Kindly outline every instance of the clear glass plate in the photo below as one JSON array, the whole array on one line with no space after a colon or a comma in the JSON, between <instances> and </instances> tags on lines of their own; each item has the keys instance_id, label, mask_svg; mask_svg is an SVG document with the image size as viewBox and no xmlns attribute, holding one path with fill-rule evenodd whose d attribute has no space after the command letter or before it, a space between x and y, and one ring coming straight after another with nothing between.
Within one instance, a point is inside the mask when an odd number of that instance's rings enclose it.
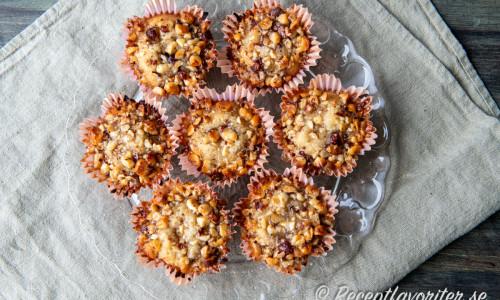
<instances>
[{"instance_id":1,"label":"clear glass plate","mask_svg":"<svg viewBox=\"0 0 500 300\"><path fill-rule=\"evenodd\" d=\"M313 18L315 23L311 31L322 44L321 58L309 73L304 85L316 74L329 73L340 78L344 87L352 85L361 86L369 91L373 97L373 109L371 119L377 129L378 138L371 151L360 157L357 168L345 178L314 176L315 183L333 191L340 203L335 226L337 242L327 256L312 258L302 272L285 276L269 268L263 263L256 263L246 260L239 247L240 236L238 231L230 245L230 258L221 274L199 276L191 285L176 287L170 283L161 270L143 268L135 260L135 233L128 222L128 215L131 211L130 207L113 199L101 186L90 195L83 195L78 190L70 191L70 196L77 207L81 226L92 237L96 250L96 255L104 258L117 271L117 275L127 282L138 286L151 296L157 298L186 297L271 298L297 298L324 297L328 295L327 283L336 270L355 256L360 245L366 236L370 234L376 218L376 214L384 197L385 180L390 164L388 148L389 140L389 127L384 114L385 101L376 87L372 70L365 60L357 54L351 41L332 27L327 21ZM229 188L219 190L220 195L228 200L229 210L242 197L247 196L248 175ZM219 49L226 44L222 37L220 22L229 11L243 11L247 8L238 1L231 10L215 7L212 16L215 25L213 30ZM209 72L208 86L222 93L226 86L234 84L237 80L221 73L217 67ZM281 114L279 106L281 95L275 93L258 97L255 102L257 106L264 107L277 119ZM179 114L188 110L188 101L172 97L164 102L170 122ZM281 151L270 141L270 156L265 167L281 172L291 164L281 161ZM179 177L183 180L195 180L181 171L176 158L172 177ZM129 199L131 204L136 204L138 200L150 200L152 191L145 191ZM93 205L84 200L90 198L100 199L104 203ZM104 230L100 225L105 219L108 227L114 231ZM86 176L80 171L75 176ZM142 95L138 94L134 99L140 99ZM94 179L91 184L97 184Z\"/></svg>"}]
</instances>

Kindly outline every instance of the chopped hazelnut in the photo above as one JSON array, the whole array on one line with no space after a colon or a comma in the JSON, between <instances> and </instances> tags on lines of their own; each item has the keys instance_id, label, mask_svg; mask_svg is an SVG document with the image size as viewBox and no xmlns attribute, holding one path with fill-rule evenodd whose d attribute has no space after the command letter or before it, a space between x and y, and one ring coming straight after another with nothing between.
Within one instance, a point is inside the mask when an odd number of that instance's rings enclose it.
<instances>
[{"instance_id":1,"label":"chopped hazelnut","mask_svg":"<svg viewBox=\"0 0 500 300\"><path fill-rule=\"evenodd\" d=\"M171 55L175 53L176 52L177 44L176 42L170 42L172 43L168 43L165 49L166 53L170 54Z\"/></svg>"},{"instance_id":2,"label":"chopped hazelnut","mask_svg":"<svg viewBox=\"0 0 500 300\"><path fill-rule=\"evenodd\" d=\"M189 136L193 135L193 134L195 130L195 126L192 124L188 127L187 131L187 135Z\"/></svg>"},{"instance_id":3,"label":"chopped hazelnut","mask_svg":"<svg viewBox=\"0 0 500 300\"><path fill-rule=\"evenodd\" d=\"M239 111L239 114L246 119L249 120L253 117L252 113L247 109L243 107L241 107Z\"/></svg>"},{"instance_id":4,"label":"chopped hazelnut","mask_svg":"<svg viewBox=\"0 0 500 300\"><path fill-rule=\"evenodd\" d=\"M181 21L185 23L191 24L193 23L195 19L193 15L188 12L182 12L181 15Z\"/></svg>"},{"instance_id":5,"label":"chopped hazelnut","mask_svg":"<svg viewBox=\"0 0 500 300\"><path fill-rule=\"evenodd\" d=\"M259 25L262 29L266 30L270 28L271 27L273 22L272 21L271 19L267 18L266 19L260 22Z\"/></svg>"},{"instance_id":6,"label":"chopped hazelnut","mask_svg":"<svg viewBox=\"0 0 500 300\"><path fill-rule=\"evenodd\" d=\"M237 135L235 131L231 129L227 128L221 133L222 138L227 141L231 143L237 140Z\"/></svg>"},{"instance_id":7,"label":"chopped hazelnut","mask_svg":"<svg viewBox=\"0 0 500 300\"><path fill-rule=\"evenodd\" d=\"M175 30L177 34L184 34L189 32L189 26L183 25L178 23L178 24L175 25Z\"/></svg>"},{"instance_id":8,"label":"chopped hazelnut","mask_svg":"<svg viewBox=\"0 0 500 300\"><path fill-rule=\"evenodd\" d=\"M197 167L200 167L201 165L201 161L199 156L193 153L188 156L188 160L194 165Z\"/></svg>"},{"instance_id":9,"label":"chopped hazelnut","mask_svg":"<svg viewBox=\"0 0 500 300\"><path fill-rule=\"evenodd\" d=\"M169 94L175 95L178 94L180 90L178 85L174 83L168 82L170 83L165 84L165 91Z\"/></svg>"},{"instance_id":10,"label":"chopped hazelnut","mask_svg":"<svg viewBox=\"0 0 500 300\"><path fill-rule=\"evenodd\" d=\"M278 44L281 40L281 39L280 35L276 32L272 32L270 35L270 39L274 44Z\"/></svg>"},{"instance_id":11,"label":"chopped hazelnut","mask_svg":"<svg viewBox=\"0 0 500 300\"><path fill-rule=\"evenodd\" d=\"M242 37L243 36L239 33L237 33L232 37L237 41L241 41Z\"/></svg>"},{"instance_id":12,"label":"chopped hazelnut","mask_svg":"<svg viewBox=\"0 0 500 300\"><path fill-rule=\"evenodd\" d=\"M309 48L309 43L310 43L308 38L304 36L301 36L297 38L299 45L297 50L300 54L300 52L304 52L308 50Z\"/></svg>"},{"instance_id":13,"label":"chopped hazelnut","mask_svg":"<svg viewBox=\"0 0 500 300\"><path fill-rule=\"evenodd\" d=\"M165 90L163 88L159 87L155 87L152 92L155 94L162 96L166 95L165 94Z\"/></svg>"},{"instance_id":14,"label":"chopped hazelnut","mask_svg":"<svg viewBox=\"0 0 500 300\"><path fill-rule=\"evenodd\" d=\"M194 66L196 67L201 65L202 63L202 61L200 57L198 56L191 56L189 60L190 65Z\"/></svg>"},{"instance_id":15,"label":"chopped hazelnut","mask_svg":"<svg viewBox=\"0 0 500 300\"><path fill-rule=\"evenodd\" d=\"M181 50L176 51L175 55L175 59L182 59L184 56L186 52L187 51L183 49L179 49Z\"/></svg>"},{"instance_id":16,"label":"chopped hazelnut","mask_svg":"<svg viewBox=\"0 0 500 300\"><path fill-rule=\"evenodd\" d=\"M210 130L208 134L210 138L214 143L218 141L220 136L218 130L214 129L213 129L211 130Z\"/></svg>"},{"instance_id":17,"label":"chopped hazelnut","mask_svg":"<svg viewBox=\"0 0 500 300\"><path fill-rule=\"evenodd\" d=\"M230 101L219 101L221 102L217 102L216 105L217 108L222 110L225 111L229 110L230 109L232 105Z\"/></svg>"},{"instance_id":18,"label":"chopped hazelnut","mask_svg":"<svg viewBox=\"0 0 500 300\"><path fill-rule=\"evenodd\" d=\"M289 20L287 15L288 14L284 13L280 15L279 15L277 19L278 22L284 25L285 25L289 24Z\"/></svg>"}]
</instances>

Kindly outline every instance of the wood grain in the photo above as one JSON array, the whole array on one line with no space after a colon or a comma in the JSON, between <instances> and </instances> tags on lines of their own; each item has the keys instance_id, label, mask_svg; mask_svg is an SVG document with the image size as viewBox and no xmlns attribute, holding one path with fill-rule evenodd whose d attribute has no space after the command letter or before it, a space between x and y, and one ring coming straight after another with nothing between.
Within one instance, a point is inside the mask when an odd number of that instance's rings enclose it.
<instances>
[{"instance_id":1,"label":"wood grain","mask_svg":"<svg viewBox=\"0 0 500 300\"><path fill-rule=\"evenodd\" d=\"M393 287L399 286L399 291L417 292L429 290L435 292L446 287L450 290L463 292L467 299L476 291L486 292L488 295L488 299L500 299L500 286L498 282L500 278L500 252L498 248L500 244L500 213L497 212L479 226L462 237L456 240L440 251L409 274Z\"/></svg>"},{"instance_id":2,"label":"wood grain","mask_svg":"<svg viewBox=\"0 0 500 300\"><path fill-rule=\"evenodd\" d=\"M29 25L56 2L58 0L39 0L35 1L25 0L15 1L17 0L0 0L0 48Z\"/></svg>"},{"instance_id":3,"label":"wood grain","mask_svg":"<svg viewBox=\"0 0 500 300\"><path fill-rule=\"evenodd\" d=\"M479 1L461 0L432 0L433 3L458 40L461 42L476 70L497 103L500 103L500 67L500 0L483 0Z\"/></svg>"},{"instance_id":4,"label":"wood grain","mask_svg":"<svg viewBox=\"0 0 500 300\"><path fill-rule=\"evenodd\" d=\"M408 275L394 286L399 286L400 291L437 291L445 287L453 291L461 291L468 298L475 290L488 292L488 299L500 299L500 286L498 282L500 278L500 213L497 212L485 222L464 236L458 239L440 251ZM457 38L462 44L474 66L495 100L499 103L500 97L500 43L500 0L484 0L480 1L458 0L433 0L434 4ZM53 4L57 0L11 0L9 1L0 1L0 47L6 43L31 23Z\"/></svg>"}]
</instances>

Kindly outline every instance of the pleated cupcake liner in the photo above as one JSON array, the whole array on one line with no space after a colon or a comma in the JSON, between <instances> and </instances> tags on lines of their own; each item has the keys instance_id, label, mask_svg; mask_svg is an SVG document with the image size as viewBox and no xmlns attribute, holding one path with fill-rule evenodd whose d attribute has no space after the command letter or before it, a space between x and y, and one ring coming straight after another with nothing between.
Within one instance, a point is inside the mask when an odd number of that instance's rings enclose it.
<instances>
[{"instance_id":1,"label":"pleated cupcake liner","mask_svg":"<svg viewBox=\"0 0 500 300\"><path fill-rule=\"evenodd\" d=\"M308 51L308 56L298 73L289 81L282 86L278 88L269 87L261 88L254 87L242 78L238 72L234 70L232 62L228 55L229 46L225 46L220 52L217 61L217 66L221 69L222 73L226 73L230 77L237 76L241 85L256 93L263 95L270 93L275 90L279 93L286 92L295 88L304 83L303 79L310 67L317 65L317 61L320 57L321 50L317 38L311 34L310 29L313 26L312 15L303 5L297 5L293 4L290 8L284 9L291 14L297 16L300 21L300 25L304 28L306 35L310 41L310 47ZM223 23L223 27L221 30L224 34L224 38L227 42L232 34L238 27L238 19L232 14L227 16ZM252 10L259 10L267 7L272 8L281 7L281 2L274 0L254 0Z\"/></svg>"},{"instance_id":2,"label":"pleated cupcake liner","mask_svg":"<svg viewBox=\"0 0 500 300\"><path fill-rule=\"evenodd\" d=\"M196 6L187 6L181 11L178 9L174 0L150 0L148 4L145 5L145 13L142 18L135 16L132 20L154 17L155 16L164 14L179 15L184 12L187 12L198 18L203 18L204 10ZM136 71L129 62L126 50L125 49L119 57L118 65L121 71L128 77L134 81L140 82L141 75ZM154 88L145 83L139 83L140 91L147 97L155 97L158 99L162 99L167 100L170 95L167 93L163 96L153 93ZM208 52L206 57L205 57L207 65L206 70L213 68L218 53L217 49L217 45L214 41L214 48ZM131 30L129 29L132 25L131 20L124 23L124 28L122 28L122 39L126 41L129 39ZM175 96L183 96L187 98L195 91L200 88L198 81L194 87L182 90Z\"/></svg>"},{"instance_id":3,"label":"pleated cupcake liner","mask_svg":"<svg viewBox=\"0 0 500 300\"><path fill-rule=\"evenodd\" d=\"M215 89L204 88L195 92L190 100L191 104L195 106L205 99L210 99L214 102L227 101L239 102L244 100L260 117L265 130L264 138L262 143L261 152L254 165L247 171L246 176L252 172L264 168L263 165L267 162L268 152L268 146L266 145L273 133L273 129L275 125L273 121L273 117L268 112L262 108L257 108L254 103L255 94L246 88L235 84L226 88L225 92L218 94ZM189 115L187 112L177 116L173 122L172 131L179 141L179 145L186 145L188 141L187 134L187 129L190 124L188 119ZM193 175L197 178L203 173L195 165L188 160L189 153L185 151L180 153L179 157L182 170L186 171L188 175ZM240 176L234 176L223 180L211 181L216 185L223 187L230 186L237 181Z\"/></svg>"},{"instance_id":4,"label":"pleated cupcake liner","mask_svg":"<svg viewBox=\"0 0 500 300\"><path fill-rule=\"evenodd\" d=\"M143 185L132 187L122 186L108 180L110 175L101 174L99 170L94 168L94 155L88 152L85 152L81 167L90 177L98 180L98 182L107 181L108 185L108 189L115 197L123 199L125 196L129 196L140 191L139 190L146 187L151 188L159 181L168 179L173 168L171 164L172 158L176 154L177 142L177 138L169 130L166 122L167 122L168 117L165 113L166 109L162 107L162 103L154 98L146 98L144 100L147 105L155 109L161 117L160 120L164 123L168 133L170 147L168 151L171 151L170 160L166 162L166 166L160 179L154 182L144 183ZM125 99L126 96L116 92L113 94L109 93L107 97L103 99L103 103L101 106L102 116L94 116L84 119L82 123L80 124L78 133L81 141L86 145L90 145L90 130L104 122L104 116L113 108L126 104Z\"/></svg>"},{"instance_id":5,"label":"pleated cupcake liner","mask_svg":"<svg viewBox=\"0 0 500 300\"><path fill-rule=\"evenodd\" d=\"M361 87L352 86L345 89L342 86L340 79L331 74L320 74L310 81L309 88L342 93L346 93L358 101L360 101L360 96L364 95L363 101L366 103L364 107L364 117L369 118L370 112L373 108L372 102L372 98L367 90L365 90ZM377 136L376 129L371 121L368 121L365 130L365 137L360 150L354 157L353 161L347 161L343 164L339 166L327 164L320 168L313 166L309 166L304 170L310 175L317 175L323 172L330 176L334 175L335 177L345 176L353 171L357 164L358 155L362 155L371 150L371 146L375 144ZM273 140L283 152L282 156L283 160L291 162L293 166L298 166L297 160L299 156L287 148L288 143L284 135L280 118L276 123L273 134ZM281 109L286 101L292 99L294 95L302 93L306 90L300 87L289 91L282 97ZM327 165L331 168L326 169Z\"/></svg>"},{"instance_id":6,"label":"pleated cupcake liner","mask_svg":"<svg viewBox=\"0 0 500 300\"><path fill-rule=\"evenodd\" d=\"M336 242L334 238L336 234L333 229L333 223L332 227L328 228L328 234L324 236L321 244L314 247L310 255L316 257L320 255L326 255L327 251L331 250L333 246ZM313 179L307 176L302 169L293 167L285 169L283 176L288 178L293 181L294 179L307 186L308 185L315 186ZM252 176L248 185L248 188L250 192L259 188L260 183L267 179L277 177L278 175L274 170L271 169L267 170L261 170ZM338 212L337 207L340 204L336 201L336 196L332 194L330 190L323 189L325 188L320 186L319 191L322 198L327 204L328 210L335 220L334 215ZM234 218L237 224L243 228L244 226L245 219L243 215L243 210L248 207L250 200L249 198L241 198L240 201L235 204L233 211ZM255 252L249 240L243 236L240 246L247 259L256 262L262 261L263 257ZM303 265L293 265L286 268L278 266L271 266L266 263L269 268L274 268L277 272L281 272L285 275L288 274L293 275L296 271L301 272Z\"/></svg>"}]
</instances>

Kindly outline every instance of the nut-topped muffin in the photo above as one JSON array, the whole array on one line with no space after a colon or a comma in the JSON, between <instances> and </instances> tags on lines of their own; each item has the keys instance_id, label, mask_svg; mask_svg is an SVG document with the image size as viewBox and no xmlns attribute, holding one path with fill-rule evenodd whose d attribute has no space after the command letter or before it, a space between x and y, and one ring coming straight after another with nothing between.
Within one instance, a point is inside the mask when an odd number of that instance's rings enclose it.
<instances>
[{"instance_id":1,"label":"nut-topped muffin","mask_svg":"<svg viewBox=\"0 0 500 300\"><path fill-rule=\"evenodd\" d=\"M206 19L207 14L195 7L186 7L183 11L175 13L155 13L148 17L135 17L127 21L124 37L127 42L126 49L121 63L124 71L139 81L147 93L151 90L154 94L166 97L170 95L189 95L200 86L205 85L207 72L213 65L217 51L209 26L211 22Z\"/></svg>"},{"instance_id":2,"label":"nut-topped muffin","mask_svg":"<svg viewBox=\"0 0 500 300\"><path fill-rule=\"evenodd\" d=\"M224 208L227 202L223 199L218 199L216 193L206 185L192 182L182 183L179 179L161 184L153 191L154 195L152 201L144 201L138 206L134 208L131 221L134 229L138 232L137 247L136 253L140 263L162 268L165 264L169 278L178 285L185 284L202 273L210 273L219 272L224 266L223 261L227 260L228 246L232 233L231 224Z\"/></svg>"},{"instance_id":3,"label":"nut-topped muffin","mask_svg":"<svg viewBox=\"0 0 500 300\"><path fill-rule=\"evenodd\" d=\"M236 86L228 87L224 94L214 98L215 91L207 89L201 90L195 94L195 98L191 100L192 105L188 113L178 116L174 123L174 134L178 137L180 145L184 147L181 153L181 166L191 174L198 175L202 172L215 182L228 184L249 173L262 165L265 161L268 137L272 132L272 117L261 109L257 109L253 103L253 96L246 89Z\"/></svg>"},{"instance_id":4,"label":"nut-topped muffin","mask_svg":"<svg viewBox=\"0 0 500 300\"><path fill-rule=\"evenodd\" d=\"M369 119L372 107L370 94L360 88L341 89L334 90L318 86L318 81L338 81L333 75L322 75L321 77L312 80L310 86L305 89L299 88L288 93L282 97L282 113L281 118L277 123L275 135L280 147L284 149L283 158L287 161L291 161L293 165L302 168L310 175L325 174L338 176L344 176L356 166L356 161L359 155L370 149L370 145L375 143L376 134L372 123Z\"/></svg>"},{"instance_id":5,"label":"nut-topped muffin","mask_svg":"<svg viewBox=\"0 0 500 300\"><path fill-rule=\"evenodd\" d=\"M103 102L103 116L86 119L80 126L80 134L86 148L86 153L82 160L85 171L100 181L106 180L110 192L120 197L128 196L146 186L150 187L161 180L167 178L171 167L170 163L176 147L175 138L170 133L166 124L166 117L160 103L152 99L137 101L117 93L109 95Z\"/></svg>"},{"instance_id":6,"label":"nut-topped muffin","mask_svg":"<svg viewBox=\"0 0 500 300\"><path fill-rule=\"evenodd\" d=\"M326 254L326 250L331 249L331 244L334 243L332 226L334 225L334 216L338 203L334 201L335 197L322 188L317 189L311 179L307 179L300 169L293 168L292 170L286 169L284 175L278 175L272 171L257 174L250 180L248 198L242 199L236 206L234 210L236 222L242 229L242 244L243 252L249 258L257 262L261 260L271 267L286 274L293 274L307 264L308 258L312 255Z\"/></svg>"},{"instance_id":7,"label":"nut-topped muffin","mask_svg":"<svg viewBox=\"0 0 500 300\"><path fill-rule=\"evenodd\" d=\"M224 57L218 65L222 67L223 72L237 75L240 80L248 86L262 90L270 90L274 88L280 91L287 84L295 85L300 83L306 69L316 64L315 60L319 58L320 50L316 41L309 30L312 25L309 12L301 6L293 6L287 9L283 9L279 2L262 3L261 1L255 1L254 8L242 13L234 13L223 22L224 26L225 39L229 42L229 46L224 49ZM298 82L293 82L294 78Z\"/></svg>"}]
</instances>

